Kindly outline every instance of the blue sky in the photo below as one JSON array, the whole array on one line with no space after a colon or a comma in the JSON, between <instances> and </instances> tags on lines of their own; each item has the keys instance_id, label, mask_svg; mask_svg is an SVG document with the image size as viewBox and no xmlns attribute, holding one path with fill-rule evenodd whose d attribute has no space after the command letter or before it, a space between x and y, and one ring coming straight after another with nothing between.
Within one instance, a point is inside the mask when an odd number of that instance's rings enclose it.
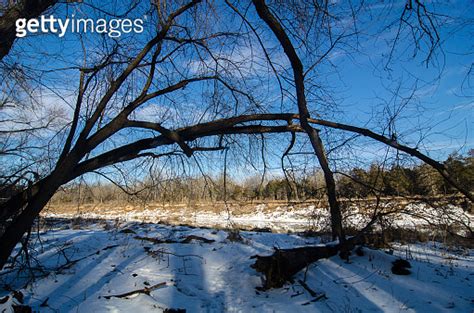
<instances>
[{"instance_id":1,"label":"blue sky","mask_svg":"<svg viewBox=\"0 0 474 313\"><path fill-rule=\"evenodd\" d=\"M413 92L413 101L405 108L401 119L396 126L397 131L405 135L404 140L412 144L417 144L422 134L424 144L419 147L435 158L442 159L455 150L465 153L474 147L474 74L467 75L474 61L474 30L472 22L474 18L474 5L473 1L442 2L436 3L438 10L452 17L449 23L439 25L442 50L437 50L433 62L423 62L427 54L421 50L416 57L412 57L413 48L409 46L405 52L405 43L400 43L398 49L402 57L392 60L386 68L381 65L386 65L391 46L386 43L387 38L393 38L394 30L381 32L374 37L362 42L360 52L356 57L350 58L340 53L334 62L338 65L339 76L334 76L332 82L339 85L343 95L342 105L346 110L348 121L361 121L376 120L383 113L382 109L387 102L394 108ZM376 22L362 32L377 33L381 26ZM471 22L461 28L456 21L460 17ZM401 87L400 98L394 98L390 91ZM390 15L394 21L400 16L400 8ZM394 8L400 7L401 2L394 2ZM421 126L422 132L416 131Z\"/></svg>"}]
</instances>

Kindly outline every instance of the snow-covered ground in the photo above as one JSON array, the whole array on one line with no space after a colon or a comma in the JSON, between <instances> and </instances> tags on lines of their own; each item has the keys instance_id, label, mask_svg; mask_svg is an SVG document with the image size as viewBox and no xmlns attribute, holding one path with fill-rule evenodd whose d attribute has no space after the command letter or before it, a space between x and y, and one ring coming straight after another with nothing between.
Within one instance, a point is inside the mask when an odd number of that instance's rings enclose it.
<instances>
[{"instance_id":1,"label":"snow-covered ground","mask_svg":"<svg viewBox=\"0 0 474 313\"><path fill-rule=\"evenodd\" d=\"M45 217L60 218L73 218L80 217L88 219L116 219L122 221L131 221L156 223L185 224L199 226L224 228L231 226L249 230L256 228L269 228L276 232L299 232L307 230L320 231L330 231L330 219L329 210L325 208L318 208L313 205L296 207L292 206L286 206L270 207L264 203L255 206L249 211L245 212L231 208L227 211L224 207L217 210L195 209L185 206L172 208L151 206L141 209L130 207L104 208L100 206L79 211L58 209L46 211L41 214ZM466 212L462 208L451 205L445 205L434 208L423 203L409 204L402 207L394 202L381 205L376 212L393 212L382 220L386 226L416 229L435 225L450 226L454 229L460 228L462 233L464 226L474 228L474 216ZM363 210L355 205L344 210L344 220L347 227L358 229L363 228L370 220L374 213L374 207Z\"/></svg>"},{"instance_id":2,"label":"snow-covered ground","mask_svg":"<svg viewBox=\"0 0 474 313\"><path fill-rule=\"evenodd\" d=\"M41 263L42 270L35 269L36 280L24 286L32 273L6 270L0 272L0 303L0 312L11 312L12 298L13 290L22 292L25 304L40 312L160 312L168 308L184 309L188 312L451 312L474 312L474 250L451 250L438 244L395 245L391 255L385 251L364 248L364 256L351 255L349 264L337 256L316 262L295 276L295 283L286 285L282 288L265 291L255 290L261 283L261 275L249 266L255 261L250 256L272 254L274 247L287 248L320 243L318 238L307 238L292 234L241 232L243 242L228 241L227 231L132 222L104 221L71 229L69 224L44 232L34 244L33 267ZM408 259L412 266L410 275L401 277L391 273L391 262L400 257ZM141 293L123 297L109 297L155 285L148 294ZM318 295L313 296L297 282L301 279ZM215 240L208 243L190 235ZM188 243L180 242L188 237Z\"/></svg>"}]
</instances>

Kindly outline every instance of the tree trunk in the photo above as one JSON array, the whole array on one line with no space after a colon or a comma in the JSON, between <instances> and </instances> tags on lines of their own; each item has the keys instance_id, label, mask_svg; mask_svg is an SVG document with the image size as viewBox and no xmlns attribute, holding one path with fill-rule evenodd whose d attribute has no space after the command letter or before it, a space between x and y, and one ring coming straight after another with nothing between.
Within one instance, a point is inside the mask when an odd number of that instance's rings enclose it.
<instances>
[{"instance_id":1,"label":"tree trunk","mask_svg":"<svg viewBox=\"0 0 474 313\"><path fill-rule=\"evenodd\" d=\"M16 245L27 231L32 227L35 219L57 190L61 184L54 181L51 177L39 182L30 188L35 188L39 191L33 196L28 199L24 198L23 201L12 201L10 204L14 203L15 206L9 206L8 209L11 212L21 212L18 216L14 217L13 221L7 225L4 231L0 236L0 269L3 268Z\"/></svg>"},{"instance_id":2,"label":"tree trunk","mask_svg":"<svg viewBox=\"0 0 474 313\"><path fill-rule=\"evenodd\" d=\"M312 144L315 151L324 174L325 181L326 185L326 189L330 210L331 222L331 226L333 239L338 238L342 244L345 240L345 236L342 224L342 216L339 203L337 199L336 190L336 185L333 173L330 168L324 149L322 142L317 131L309 125L310 129L311 128L309 136Z\"/></svg>"},{"instance_id":3,"label":"tree trunk","mask_svg":"<svg viewBox=\"0 0 474 313\"><path fill-rule=\"evenodd\" d=\"M58 0L23 0L14 2L15 4L8 8L0 18L0 61L8 54L16 38L16 23L17 19L22 18L29 19L38 17L50 7L56 4Z\"/></svg>"},{"instance_id":4,"label":"tree trunk","mask_svg":"<svg viewBox=\"0 0 474 313\"><path fill-rule=\"evenodd\" d=\"M5 229L0 235L0 270L4 267L17 243L21 240L22 236L30 229L41 211L59 188L62 184L76 177L72 175L75 166L82 157L83 153L76 151L69 153L69 157L60 164L46 177L17 195L12 197L8 201L1 205L1 212L2 218L0 222L5 225ZM8 222L9 218L13 221Z\"/></svg>"},{"instance_id":5,"label":"tree trunk","mask_svg":"<svg viewBox=\"0 0 474 313\"><path fill-rule=\"evenodd\" d=\"M312 127L309 123L310 115L307 106L307 102L305 92L303 65L291 41L280 23L270 11L265 3L265 0L253 0L253 3L259 16L269 27L275 35L283 48L292 66L295 84L300 123L304 131L308 134L313 148L323 171L326 183L326 191L330 208L332 233L334 238L339 238L340 242L344 244L345 238L342 225L342 217L339 204L337 200L336 192L336 188L334 176L329 166L324 147L317 130Z\"/></svg>"}]
</instances>

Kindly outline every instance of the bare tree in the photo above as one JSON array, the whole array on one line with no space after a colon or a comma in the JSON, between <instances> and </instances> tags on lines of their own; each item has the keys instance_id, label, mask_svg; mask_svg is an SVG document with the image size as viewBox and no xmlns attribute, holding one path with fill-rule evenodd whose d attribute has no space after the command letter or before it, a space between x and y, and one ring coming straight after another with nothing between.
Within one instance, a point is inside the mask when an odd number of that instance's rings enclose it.
<instances>
[{"instance_id":1,"label":"bare tree","mask_svg":"<svg viewBox=\"0 0 474 313\"><path fill-rule=\"evenodd\" d=\"M71 107L69 119L62 129L55 133L48 148L47 166L29 184L0 205L0 266L4 266L15 246L29 229L43 208L61 186L85 174L130 161L171 157L196 159L196 155L229 149L241 135L290 134L293 138L298 133L305 133L324 173L332 221L332 233L343 243L345 239L334 176L317 126L353 133L370 138L420 159L434 168L447 180L471 200L473 196L451 177L445 166L420 152L391 138L364 128L319 118L325 111L321 105L321 114L311 116L309 98L314 96L313 90L317 83L311 83L312 72L347 35L340 34L333 38L329 19L328 2L310 4L311 12L319 12L318 25L326 25L323 36L316 38L320 41L330 38L322 52L313 47L310 35L319 33L307 11L296 3L277 2L272 10L261 0L252 1L258 17L247 16L238 6L227 1L226 4L194 0L190 1L159 1L138 5L130 4L124 11L137 16L147 15L147 31L140 35L111 38L92 35L92 45L86 36L79 35L72 60L64 58L65 67L37 71L47 76L60 77L63 70L69 75L64 80L74 81L77 87L69 98L62 96ZM290 64L288 68L272 59L268 45L275 43L273 38L267 41L257 31L263 27L269 28ZM282 97L280 108L276 108L267 97L275 91L268 86L277 84ZM289 29L275 11L288 15L286 20L302 22L301 27ZM295 38L308 42L304 58L294 43ZM223 23L227 18L241 21L242 27ZM43 88L51 87L52 83L47 84L42 81ZM303 60L309 63L304 68ZM109 13L116 17L120 13Z\"/></svg>"}]
</instances>

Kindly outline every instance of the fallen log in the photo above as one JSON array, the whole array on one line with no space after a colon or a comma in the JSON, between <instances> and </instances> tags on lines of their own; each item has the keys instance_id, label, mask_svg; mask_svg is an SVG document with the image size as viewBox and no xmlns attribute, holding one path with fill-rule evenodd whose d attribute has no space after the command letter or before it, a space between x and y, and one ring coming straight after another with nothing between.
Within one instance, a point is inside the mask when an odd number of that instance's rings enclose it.
<instances>
[{"instance_id":1,"label":"fallen log","mask_svg":"<svg viewBox=\"0 0 474 313\"><path fill-rule=\"evenodd\" d=\"M216 241L212 239L209 239L202 237L194 235L189 235L184 239L179 242L182 243L190 243L193 241L199 241L205 243L212 243Z\"/></svg>"},{"instance_id":2,"label":"fallen log","mask_svg":"<svg viewBox=\"0 0 474 313\"><path fill-rule=\"evenodd\" d=\"M370 242L378 235L364 235L360 234L346 240L344 245L338 244L330 244L322 246L311 246L288 249L281 249L275 248L275 252L269 256L261 256L257 255L250 257L256 259L255 263L250 266L257 271L264 274L263 286L258 288L261 290L267 290L273 288L280 288L287 282L292 282L292 277L301 270L317 260L334 256L338 254L342 259L348 259L350 252L356 244L362 244L366 242Z\"/></svg>"},{"instance_id":3,"label":"fallen log","mask_svg":"<svg viewBox=\"0 0 474 313\"><path fill-rule=\"evenodd\" d=\"M157 244L168 244L179 243L186 244L191 243L194 241L198 241L204 243L211 243L215 242L215 240L209 239L202 237L194 235L190 235L179 241L178 240L170 239L162 239L146 237L136 236L133 238L135 239L143 241L148 241Z\"/></svg>"},{"instance_id":4,"label":"fallen log","mask_svg":"<svg viewBox=\"0 0 474 313\"><path fill-rule=\"evenodd\" d=\"M279 288L283 286L286 281L292 282L292 276L310 264L320 259L330 257L336 255L340 249L339 245L328 245L326 246L314 246L289 249L276 249L273 255L267 256L254 256L251 258L256 258L256 262L250 266L258 272L263 273L265 277L263 287L260 289L265 290L273 288Z\"/></svg>"},{"instance_id":5,"label":"fallen log","mask_svg":"<svg viewBox=\"0 0 474 313\"><path fill-rule=\"evenodd\" d=\"M148 287L146 287L142 289L135 290L121 294L113 295L107 295L103 297L106 299L111 299L112 297L121 298L126 298L133 295L139 294L143 294L150 295L150 292L161 287L166 286L166 282L164 282Z\"/></svg>"}]
</instances>

